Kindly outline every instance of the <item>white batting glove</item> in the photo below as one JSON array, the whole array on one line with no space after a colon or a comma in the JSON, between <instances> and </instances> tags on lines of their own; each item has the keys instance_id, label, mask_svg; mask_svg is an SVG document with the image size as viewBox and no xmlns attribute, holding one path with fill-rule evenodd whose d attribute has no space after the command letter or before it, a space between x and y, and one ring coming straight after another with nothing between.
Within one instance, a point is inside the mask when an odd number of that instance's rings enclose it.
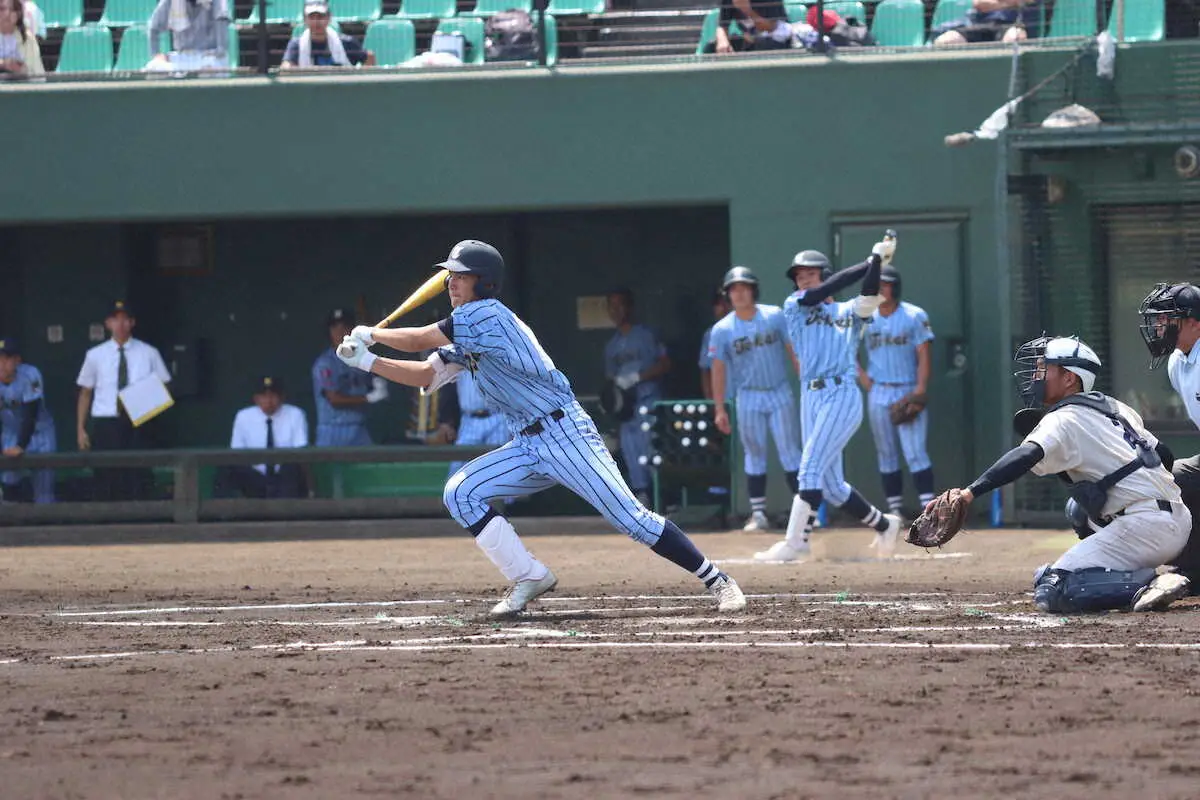
<instances>
[{"instance_id":1,"label":"white batting glove","mask_svg":"<svg viewBox=\"0 0 1200 800\"><path fill-rule=\"evenodd\" d=\"M367 349L366 345L359 341L353 339L347 334L336 350L337 356L343 363L369 373L377 357Z\"/></svg>"},{"instance_id":2,"label":"white batting glove","mask_svg":"<svg viewBox=\"0 0 1200 800\"><path fill-rule=\"evenodd\" d=\"M372 388L365 396L366 401L372 404L383 400L387 398L389 393L386 379L376 376L372 380Z\"/></svg>"},{"instance_id":3,"label":"white batting glove","mask_svg":"<svg viewBox=\"0 0 1200 800\"><path fill-rule=\"evenodd\" d=\"M363 343L364 345L369 346L375 343L373 336L373 328L369 326L359 325L353 328L350 334L350 338Z\"/></svg>"},{"instance_id":4,"label":"white batting glove","mask_svg":"<svg viewBox=\"0 0 1200 800\"><path fill-rule=\"evenodd\" d=\"M432 392L447 384L454 382L464 369L463 365L455 363L449 363L443 360L441 352L435 350L426 360L434 370L434 379L426 389L427 392Z\"/></svg>"},{"instance_id":5,"label":"white batting glove","mask_svg":"<svg viewBox=\"0 0 1200 800\"><path fill-rule=\"evenodd\" d=\"M896 244L895 240L886 240L886 239L875 244L872 249L872 254L880 257L881 265L885 266L890 264L893 258L896 248Z\"/></svg>"},{"instance_id":6,"label":"white batting glove","mask_svg":"<svg viewBox=\"0 0 1200 800\"><path fill-rule=\"evenodd\" d=\"M622 390L626 390L636 385L640 380L638 371L631 371L617 376L614 380L615 385Z\"/></svg>"}]
</instances>

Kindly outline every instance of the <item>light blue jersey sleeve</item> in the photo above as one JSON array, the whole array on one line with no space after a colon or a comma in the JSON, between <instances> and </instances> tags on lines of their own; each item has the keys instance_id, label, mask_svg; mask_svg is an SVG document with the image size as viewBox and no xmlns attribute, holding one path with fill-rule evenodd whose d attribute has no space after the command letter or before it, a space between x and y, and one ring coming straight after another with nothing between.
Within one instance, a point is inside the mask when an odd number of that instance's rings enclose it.
<instances>
[{"instance_id":1,"label":"light blue jersey sleeve","mask_svg":"<svg viewBox=\"0 0 1200 800\"><path fill-rule=\"evenodd\" d=\"M698 362L699 368L703 370L710 370L712 366L712 359L709 353L709 349L712 331L712 326L705 331L702 338Z\"/></svg>"},{"instance_id":2,"label":"light blue jersey sleeve","mask_svg":"<svg viewBox=\"0 0 1200 800\"><path fill-rule=\"evenodd\" d=\"M41 374L37 368L30 365L21 364L19 370L24 379L22 387L21 402L26 403L43 399L44 395L44 386Z\"/></svg>"},{"instance_id":3,"label":"light blue jersey sleeve","mask_svg":"<svg viewBox=\"0 0 1200 800\"><path fill-rule=\"evenodd\" d=\"M917 306L912 307L913 312L912 317L913 325L912 340L914 345L917 346L933 340L935 337L930 324L927 314L924 309Z\"/></svg>"}]
</instances>

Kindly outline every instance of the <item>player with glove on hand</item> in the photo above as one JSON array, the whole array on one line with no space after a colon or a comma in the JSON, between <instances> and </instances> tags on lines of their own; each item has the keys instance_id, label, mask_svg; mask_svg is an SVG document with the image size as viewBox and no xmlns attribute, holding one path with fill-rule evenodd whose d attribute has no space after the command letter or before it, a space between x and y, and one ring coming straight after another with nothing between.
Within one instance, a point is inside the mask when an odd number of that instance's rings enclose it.
<instances>
[{"instance_id":1,"label":"player with glove on hand","mask_svg":"<svg viewBox=\"0 0 1200 800\"><path fill-rule=\"evenodd\" d=\"M1034 581L1034 602L1043 612L1064 613L1127 609L1138 611L1162 610L1187 593L1188 579L1173 573L1156 576L1156 567L1177 556L1187 541L1191 525L1191 516L1168 469L1173 459L1168 449L1146 430L1140 415L1121 402L1092 390L1101 362L1092 349L1076 338L1042 337L1024 343L1017 351L1019 389L1026 405L1013 422L1025 440L998 460L967 488L950 490L932 501L912 526L906 541L917 546L938 546L950 540L961 528L974 498L1013 481L1028 472L1038 475L1058 475L1068 481L1081 540L1053 563L1038 568Z\"/></svg>"},{"instance_id":2,"label":"player with glove on hand","mask_svg":"<svg viewBox=\"0 0 1200 800\"><path fill-rule=\"evenodd\" d=\"M558 370L529 327L499 300L505 264L499 252L489 244L469 239L457 244L439 268L446 270L452 313L436 324L415 328L355 328L337 350L338 357L351 366L405 385L435 389L452 381L465 369L469 369L488 408L505 416L511 438L508 443L465 464L447 483L442 497L453 518L473 535L478 546L512 584L508 594L491 609L494 617L514 615L558 584L556 576L527 550L509 520L492 507L492 500L530 495L558 484L566 486L593 505L613 525L668 560L693 574L716 599L719 613L744 610L747 601L735 581L706 559L677 525L644 507L625 484L592 419L577 401L565 375ZM376 342L407 353L438 348L425 362L378 358L367 348Z\"/></svg>"}]
</instances>

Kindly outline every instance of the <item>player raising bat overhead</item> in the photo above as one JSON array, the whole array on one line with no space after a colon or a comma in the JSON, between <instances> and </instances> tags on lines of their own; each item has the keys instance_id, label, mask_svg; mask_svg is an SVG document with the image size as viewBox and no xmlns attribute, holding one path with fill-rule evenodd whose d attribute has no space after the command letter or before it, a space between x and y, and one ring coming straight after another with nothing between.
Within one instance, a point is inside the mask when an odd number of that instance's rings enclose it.
<instances>
[{"instance_id":1,"label":"player raising bat overhead","mask_svg":"<svg viewBox=\"0 0 1200 800\"><path fill-rule=\"evenodd\" d=\"M594 506L610 523L661 556L694 574L717 600L719 612L742 611L747 601L735 581L706 559L678 526L644 507L625 484L594 423L575 398L568 380L556 367L528 326L499 300L505 266L499 251L483 242L468 239L455 245L446 261L436 266L446 270L452 312L445 320L424 327L388 329L357 326L338 349L338 356L347 364L408 386L435 389L456 379L463 369L470 370L488 407L504 416L512 439L507 444L467 463L446 484L442 498L453 518L472 533L478 545L512 585L506 596L490 610L493 616L507 616L522 611L528 603L555 588L557 576L528 551L508 520L488 504L495 499L528 495L561 483ZM376 357L367 348L377 342L404 352L436 351L425 361L407 361Z\"/></svg>"}]
</instances>

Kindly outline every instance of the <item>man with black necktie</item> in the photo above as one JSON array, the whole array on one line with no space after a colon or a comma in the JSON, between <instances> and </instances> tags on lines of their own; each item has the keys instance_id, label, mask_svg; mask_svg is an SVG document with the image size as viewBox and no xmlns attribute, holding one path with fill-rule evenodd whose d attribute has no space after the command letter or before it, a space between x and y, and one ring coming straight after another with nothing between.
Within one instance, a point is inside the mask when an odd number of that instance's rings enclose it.
<instances>
[{"instance_id":1,"label":"man with black necktie","mask_svg":"<svg viewBox=\"0 0 1200 800\"><path fill-rule=\"evenodd\" d=\"M291 448L308 446L309 440L306 415L302 409L284 402L284 388L281 379L267 375L257 383L253 397L253 405L239 411L234 421L230 447L234 449ZM306 496L308 482L300 464L258 464L223 467L217 473L215 495L228 498L239 493L244 497L261 498L297 498Z\"/></svg>"},{"instance_id":2,"label":"man with black necktie","mask_svg":"<svg viewBox=\"0 0 1200 800\"><path fill-rule=\"evenodd\" d=\"M156 347L131 336L136 320L128 304L119 299L111 307L104 324L112 338L87 350L77 382L80 391L77 403L77 442L80 450L137 450L151 446L141 429L134 427L128 415L118 400L118 393L129 385L154 374L164 383L169 383L172 377ZM95 469L95 499L107 502L148 498L152 477L151 470L140 468ZM91 434L86 430L89 414L91 418Z\"/></svg>"}]
</instances>

